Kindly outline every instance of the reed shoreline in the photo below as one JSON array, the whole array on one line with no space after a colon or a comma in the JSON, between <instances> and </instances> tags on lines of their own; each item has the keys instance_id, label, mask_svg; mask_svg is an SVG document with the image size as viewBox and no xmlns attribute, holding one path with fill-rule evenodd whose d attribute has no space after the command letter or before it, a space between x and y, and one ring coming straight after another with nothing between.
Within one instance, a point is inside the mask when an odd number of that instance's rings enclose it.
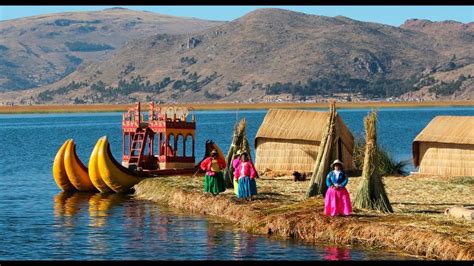
<instances>
[{"instance_id":1,"label":"reed shoreline","mask_svg":"<svg viewBox=\"0 0 474 266\"><path fill-rule=\"evenodd\" d=\"M30 105L0 106L0 114L44 113L60 113L95 112L126 112L127 108L133 106L132 102L131 104L88 104L84 105L80 104L62 105ZM321 108L327 108L329 103L323 102L321 103L215 103L197 104L193 103L171 104L163 104L155 106L185 106L194 108L196 110L248 110L278 108L296 108L300 109ZM474 106L474 101L431 101L427 102L340 102L337 103L337 109L382 108L405 108L428 107L470 106ZM142 102L142 106L147 110L147 104Z\"/></svg>"},{"instance_id":2,"label":"reed shoreline","mask_svg":"<svg viewBox=\"0 0 474 266\"><path fill-rule=\"evenodd\" d=\"M457 179L436 181L436 189L448 190L449 196L437 200L438 204L430 204L438 190L425 191L423 195L413 195L412 191L419 188L411 187L399 188L407 183L424 177L396 177L386 178L387 190L395 211L392 215L355 209L350 217L328 217L323 214L324 199L320 196L304 200L304 192L307 188L308 182L293 182L290 177L275 178L261 177L257 181L259 195L250 202L237 200L231 188L217 196L207 195L202 192L202 176L195 177L175 176L146 179L135 186L135 199L148 200L187 211L220 218L233 223L250 233L271 235L275 237L296 239L312 243L321 242L339 245L359 245L431 259L442 260L474 260L474 233L471 222L443 216L442 209L454 203L460 204L473 201L472 196L460 191L471 190L474 186L472 180ZM356 178L351 178L348 189L353 196L360 181ZM458 187L459 181L464 184L462 190ZM451 195L458 195L454 200Z\"/></svg>"}]
</instances>

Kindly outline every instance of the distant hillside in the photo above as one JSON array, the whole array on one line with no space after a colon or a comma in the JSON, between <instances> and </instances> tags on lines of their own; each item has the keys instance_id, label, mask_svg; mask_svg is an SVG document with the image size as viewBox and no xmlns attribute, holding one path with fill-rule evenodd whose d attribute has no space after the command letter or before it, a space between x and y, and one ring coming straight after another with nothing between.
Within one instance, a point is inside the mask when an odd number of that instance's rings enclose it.
<instances>
[{"instance_id":1,"label":"distant hillside","mask_svg":"<svg viewBox=\"0 0 474 266\"><path fill-rule=\"evenodd\" d=\"M76 70L77 66L84 62L102 60L112 53L118 50L130 40L163 33L178 34L197 32L222 23L188 18L183 18L147 12L134 11L121 8L114 8L101 11L89 12L73 12L43 15L11 20L0 22L0 91L20 90L49 84L59 80Z\"/></svg>"},{"instance_id":2,"label":"distant hillside","mask_svg":"<svg viewBox=\"0 0 474 266\"><path fill-rule=\"evenodd\" d=\"M474 64L470 64L465 66L447 71L437 71L423 77L419 80L418 84L419 90L408 92L399 97L403 100L417 99L430 100L457 100L474 100Z\"/></svg>"},{"instance_id":3,"label":"distant hillside","mask_svg":"<svg viewBox=\"0 0 474 266\"><path fill-rule=\"evenodd\" d=\"M178 35L160 34L131 42L106 60L85 65L60 81L37 90L25 92L22 97L36 102L77 103L115 102L122 103L138 100L187 101L228 101L253 99L259 100L276 95L288 94L299 99L312 96L328 97L338 93L344 93L372 98L405 96L438 83L429 78L437 73L449 73L461 69L469 70L474 61L472 50L474 38L472 23L443 22L435 23L426 21L410 20L400 27L356 21L345 17L328 17L312 15L279 9L259 9L233 21L193 34ZM461 80L456 79L450 83L434 89L442 94L455 90L450 95L469 95L473 88L471 75L465 75Z\"/></svg>"}]
</instances>

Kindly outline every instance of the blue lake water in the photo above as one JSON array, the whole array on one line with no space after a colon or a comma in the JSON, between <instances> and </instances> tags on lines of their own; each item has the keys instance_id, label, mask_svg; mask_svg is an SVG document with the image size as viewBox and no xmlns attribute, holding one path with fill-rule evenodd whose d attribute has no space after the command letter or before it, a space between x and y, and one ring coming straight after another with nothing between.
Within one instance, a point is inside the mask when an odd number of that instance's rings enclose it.
<instances>
[{"instance_id":1,"label":"blue lake water","mask_svg":"<svg viewBox=\"0 0 474 266\"><path fill-rule=\"evenodd\" d=\"M377 259L412 259L398 254L352 247L336 247L321 245L314 246L295 241L274 239L263 236L254 236L238 230L231 225L203 216L186 214L157 204L130 199L128 195L77 193L69 194L60 192L50 174L55 153L66 139L73 138L76 143L78 155L86 165L92 149L98 138L105 135L109 137L113 154L119 161L121 157L121 113L88 113L83 114L40 114L0 115L0 234L3 240L0 246L0 260L46 259L51 260L100 260L104 259L177 260L319 260L342 259L358 260ZM411 141L436 115L474 115L474 107L446 107L448 108L379 109L378 142L389 150L398 160L411 159ZM226 152L230 145L233 127L237 119L245 117L248 124L247 131L249 140L253 140L266 112L265 110L235 111L196 111L197 130L196 160L202 159L205 140L212 139ZM340 109L338 111L354 135L363 134L363 117L367 115L369 109Z\"/></svg>"}]
</instances>

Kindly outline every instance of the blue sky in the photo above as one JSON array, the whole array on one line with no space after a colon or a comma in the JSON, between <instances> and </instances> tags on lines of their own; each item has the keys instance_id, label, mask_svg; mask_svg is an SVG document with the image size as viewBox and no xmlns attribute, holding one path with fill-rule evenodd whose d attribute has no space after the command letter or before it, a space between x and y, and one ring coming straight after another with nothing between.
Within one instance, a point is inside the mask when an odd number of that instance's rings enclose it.
<instances>
[{"instance_id":1,"label":"blue sky","mask_svg":"<svg viewBox=\"0 0 474 266\"><path fill-rule=\"evenodd\" d=\"M397 26L401 25L405 20L413 18L424 19L428 19L433 21L454 20L466 23L474 21L474 6L119 6L135 10L144 10L164 14L213 20L219 20L230 21L258 8L269 7L274 7L292 10L311 14L327 16L335 16L340 15L361 21L374 22ZM0 21L42 14L63 12L80 11L90 11L99 10L118 6L0 6Z\"/></svg>"}]
</instances>

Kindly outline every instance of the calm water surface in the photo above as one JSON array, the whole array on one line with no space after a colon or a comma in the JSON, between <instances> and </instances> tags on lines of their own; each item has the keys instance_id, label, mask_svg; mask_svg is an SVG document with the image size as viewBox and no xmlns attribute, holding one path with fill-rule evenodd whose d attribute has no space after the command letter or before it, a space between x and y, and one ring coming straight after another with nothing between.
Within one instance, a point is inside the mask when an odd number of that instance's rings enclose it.
<instances>
[{"instance_id":1,"label":"calm water surface","mask_svg":"<svg viewBox=\"0 0 474 266\"><path fill-rule=\"evenodd\" d=\"M0 246L0 260L46 259L51 260L95 260L110 259L173 260L321 260L413 259L399 254L351 247L312 246L300 242L279 240L248 234L220 221L197 215L192 215L147 202L133 200L129 196L116 194L64 193L58 189L51 174L53 159L58 149L67 138L74 138L78 154L86 166L92 149L98 138L105 135L109 137L113 154L117 159L121 159L121 113L79 114L0 115L0 215L0 234L3 240ZM474 115L474 107L449 108L379 109L378 140L380 144L390 150L397 159L411 159L411 141L432 118L438 115ZM248 138L253 139L265 115L265 110L250 111L202 111L196 113L197 127L196 157L200 160L204 150L205 139L214 139L225 152L230 145L233 126L237 118L246 117L248 124ZM354 135L363 134L363 117L368 113L368 109L341 110L339 112Z\"/></svg>"}]
</instances>

